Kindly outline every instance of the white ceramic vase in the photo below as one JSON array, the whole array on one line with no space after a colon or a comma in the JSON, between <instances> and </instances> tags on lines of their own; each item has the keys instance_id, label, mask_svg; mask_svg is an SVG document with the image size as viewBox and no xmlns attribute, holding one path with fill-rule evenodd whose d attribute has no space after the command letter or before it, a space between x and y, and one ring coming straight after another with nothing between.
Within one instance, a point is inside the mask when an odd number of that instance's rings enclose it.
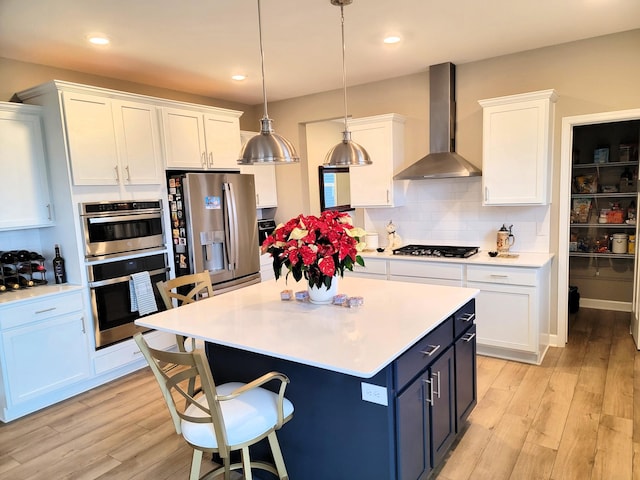
<instances>
[{"instance_id":1,"label":"white ceramic vase","mask_svg":"<svg viewBox=\"0 0 640 480\"><path fill-rule=\"evenodd\" d=\"M332 278L331 286L328 289L324 284L319 287L308 285L309 302L316 304L330 304L337 293L338 289L338 277L337 275Z\"/></svg>"}]
</instances>

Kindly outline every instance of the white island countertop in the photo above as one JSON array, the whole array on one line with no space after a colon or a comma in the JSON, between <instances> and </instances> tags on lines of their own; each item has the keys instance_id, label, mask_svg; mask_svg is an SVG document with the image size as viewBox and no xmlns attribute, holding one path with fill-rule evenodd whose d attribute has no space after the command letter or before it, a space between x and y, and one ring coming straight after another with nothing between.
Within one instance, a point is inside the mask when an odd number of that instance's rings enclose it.
<instances>
[{"instance_id":1,"label":"white island countertop","mask_svg":"<svg viewBox=\"0 0 640 480\"><path fill-rule=\"evenodd\" d=\"M477 289L345 277L339 279L339 292L351 296L362 296L365 302L362 306L350 308L331 305L319 305L303 302L280 300L280 292L285 289L296 291L305 290L307 284L272 280L141 318L134 322L139 325L173 333L194 337L217 344L364 378L372 377L479 293Z\"/></svg>"}]
</instances>

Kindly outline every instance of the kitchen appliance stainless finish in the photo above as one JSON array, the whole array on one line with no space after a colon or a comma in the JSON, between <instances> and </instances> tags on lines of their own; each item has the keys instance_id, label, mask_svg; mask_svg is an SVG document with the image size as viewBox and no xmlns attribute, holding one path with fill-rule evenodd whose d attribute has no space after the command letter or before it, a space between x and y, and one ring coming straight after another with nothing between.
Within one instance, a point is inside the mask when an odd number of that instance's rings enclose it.
<instances>
[{"instance_id":1,"label":"kitchen appliance stainless finish","mask_svg":"<svg viewBox=\"0 0 640 480\"><path fill-rule=\"evenodd\" d=\"M160 281L166 281L169 277L169 270L166 253L157 253L143 255L125 259L116 259L103 262L88 264L88 275L91 305L94 321L95 343L97 349L113 344L131 337L137 332L143 332L149 329L134 325L134 321L140 317L139 312L131 310L131 303L129 282L132 274L145 271L149 273L157 306L160 311L165 310L164 304L155 284Z\"/></svg>"},{"instance_id":2,"label":"kitchen appliance stainless finish","mask_svg":"<svg viewBox=\"0 0 640 480\"><path fill-rule=\"evenodd\" d=\"M394 255L420 256L437 257L467 258L477 253L478 253L478 247L443 246L418 245L412 244L393 250Z\"/></svg>"},{"instance_id":3,"label":"kitchen appliance stainless finish","mask_svg":"<svg viewBox=\"0 0 640 480\"><path fill-rule=\"evenodd\" d=\"M276 222L272 219L263 219L258 221L258 243L260 247L265 239L275 230L276 226Z\"/></svg>"},{"instance_id":4,"label":"kitchen appliance stainless finish","mask_svg":"<svg viewBox=\"0 0 640 480\"><path fill-rule=\"evenodd\" d=\"M216 293L232 290L254 283L260 283L260 269L254 176L234 173L187 173L169 177L169 196L174 246L175 271L177 276L209 270L211 276L212 284Z\"/></svg>"},{"instance_id":5,"label":"kitchen appliance stainless finish","mask_svg":"<svg viewBox=\"0 0 640 480\"><path fill-rule=\"evenodd\" d=\"M430 153L398 174L394 176L394 180L428 179L477 176L481 175L482 171L455 152L455 130L456 126L455 117L456 113L455 102L455 64L447 63L429 66L430 114Z\"/></svg>"},{"instance_id":6,"label":"kitchen appliance stainless finish","mask_svg":"<svg viewBox=\"0 0 640 480\"><path fill-rule=\"evenodd\" d=\"M90 261L118 256L127 255L134 251L165 249L165 241L163 232L162 205L161 200L148 200L146 201L113 201L84 203L80 205L81 220L85 241L85 257Z\"/></svg>"}]
</instances>

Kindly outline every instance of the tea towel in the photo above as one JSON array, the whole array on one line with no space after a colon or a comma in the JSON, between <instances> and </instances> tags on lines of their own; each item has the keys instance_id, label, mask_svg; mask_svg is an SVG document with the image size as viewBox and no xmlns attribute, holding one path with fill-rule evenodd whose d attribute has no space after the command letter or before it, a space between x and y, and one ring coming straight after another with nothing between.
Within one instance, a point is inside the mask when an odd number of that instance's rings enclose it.
<instances>
[{"instance_id":1,"label":"tea towel","mask_svg":"<svg viewBox=\"0 0 640 480\"><path fill-rule=\"evenodd\" d=\"M159 311L158 310L157 305L151 283L150 276L148 271L145 271L132 274L129 284L130 291L131 311L138 311L141 317L142 316Z\"/></svg>"}]
</instances>

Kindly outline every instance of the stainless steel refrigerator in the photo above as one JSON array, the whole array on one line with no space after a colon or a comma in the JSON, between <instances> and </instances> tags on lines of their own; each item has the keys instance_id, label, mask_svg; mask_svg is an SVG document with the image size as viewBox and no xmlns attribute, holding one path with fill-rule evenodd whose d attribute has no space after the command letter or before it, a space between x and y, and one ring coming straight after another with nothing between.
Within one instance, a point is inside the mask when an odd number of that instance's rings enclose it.
<instances>
[{"instance_id":1,"label":"stainless steel refrigerator","mask_svg":"<svg viewBox=\"0 0 640 480\"><path fill-rule=\"evenodd\" d=\"M251 284L260 282L260 270L254 175L234 173L186 173L169 176L168 183L174 253L175 271L177 276L209 270L215 293L232 290Z\"/></svg>"}]
</instances>

